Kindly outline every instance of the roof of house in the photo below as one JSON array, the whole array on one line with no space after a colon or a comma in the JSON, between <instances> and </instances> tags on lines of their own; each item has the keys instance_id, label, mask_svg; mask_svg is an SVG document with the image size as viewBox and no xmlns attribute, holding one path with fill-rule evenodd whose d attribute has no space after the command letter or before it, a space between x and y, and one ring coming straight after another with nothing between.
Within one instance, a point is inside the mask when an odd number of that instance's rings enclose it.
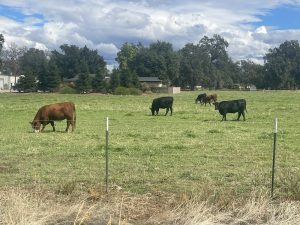
<instances>
[{"instance_id":1,"label":"roof of house","mask_svg":"<svg viewBox=\"0 0 300 225\"><path fill-rule=\"evenodd\" d=\"M63 82L74 82L78 80L79 76L78 74L73 77L71 78L63 78ZM94 78L95 76L95 74L89 74L90 79L91 78Z\"/></svg>"},{"instance_id":2,"label":"roof of house","mask_svg":"<svg viewBox=\"0 0 300 225\"><path fill-rule=\"evenodd\" d=\"M140 82L162 82L162 80L161 80L157 77L140 77L138 78Z\"/></svg>"}]
</instances>

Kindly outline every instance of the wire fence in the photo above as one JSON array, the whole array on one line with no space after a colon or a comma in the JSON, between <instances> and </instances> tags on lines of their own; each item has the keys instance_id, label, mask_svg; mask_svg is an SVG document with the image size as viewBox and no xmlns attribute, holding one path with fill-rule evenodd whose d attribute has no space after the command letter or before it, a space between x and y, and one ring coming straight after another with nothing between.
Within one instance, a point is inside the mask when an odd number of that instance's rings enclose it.
<instances>
[{"instance_id":1,"label":"wire fence","mask_svg":"<svg viewBox=\"0 0 300 225\"><path fill-rule=\"evenodd\" d=\"M111 118L109 122L108 149L108 184L110 188L116 186L131 190L140 189L150 191L154 189L166 190L171 187L176 189L191 190L199 188L203 184L211 184L241 188L258 185L265 188L270 187L271 178L272 152L274 121L230 121L224 122L208 120L204 121L176 120L163 117L146 117L146 119L136 119L130 115L125 117ZM74 182L83 186L89 183L104 185L106 176L105 145L105 132L107 124L106 117L95 120L77 119L75 133L65 135L66 121L56 122L56 132L52 132L52 126L48 124L43 134L34 134L29 123L21 123L14 121L15 126L0 121L0 131L15 135L11 138L4 134L0 139L5 149L0 150L1 157L0 174L5 183L48 182L53 185L63 182ZM293 132L295 128L279 119L278 136L278 152L276 165L278 170L299 170L299 147L300 133ZM21 160L18 165L10 167L11 163L17 160ZM293 126L299 126L300 122L296 120ZM11 173L17 175L12 177Z\"/></svg>"}]
</instances>

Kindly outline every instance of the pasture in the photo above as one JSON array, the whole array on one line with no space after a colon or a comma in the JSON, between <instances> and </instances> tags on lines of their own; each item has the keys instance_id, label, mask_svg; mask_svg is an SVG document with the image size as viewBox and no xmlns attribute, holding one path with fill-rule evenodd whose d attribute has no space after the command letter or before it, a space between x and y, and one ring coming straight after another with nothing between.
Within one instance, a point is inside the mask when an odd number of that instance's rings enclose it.
<instances>
[{"instance_id":1,"label":"pasture","mask_svg":"<svg viewBox=\"0 0 300 225\"><path fill-rule=\"evenodd\" d=\"M247 197L254 191L270 191L271 177L274 119L278 117L278 128L275 183L275 195L287 199L300 199L299 175L300 155L300 91L290 91L243 92L237 91L205 91L209 93L217 93L219 101L232 99L245 98L247 103L246 121L235 121L238 114L227 114L228 121L221 122L221 115L214 110L214 106L195 104L195 99L199 92L186 92L174 95L173 116L164 116L165 110L160 110L159 116L151 116L149 108L153 98L163 95L131 96L35 94L0 94L0 187L17 187L32 188L41 187L59 194L70 194L74 192L85 192L91 188L105 189L105 140L106 116L109 116L109 191L116 189L135 194L164 192L171 194L190 193L214 200ZM56 123L56 132L52 132L51 124L47 125L44 133L33 133L29 123L42 105L72 100L76 106L77 121L75 133L65 133L66 121Z\"/></svg>"}]
</instances>

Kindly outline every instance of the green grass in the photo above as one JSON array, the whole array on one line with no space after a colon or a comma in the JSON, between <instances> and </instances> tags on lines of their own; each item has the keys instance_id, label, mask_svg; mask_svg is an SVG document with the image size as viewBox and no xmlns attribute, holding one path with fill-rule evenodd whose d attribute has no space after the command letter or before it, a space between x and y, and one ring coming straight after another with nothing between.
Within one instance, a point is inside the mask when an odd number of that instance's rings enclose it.
<instances>
[{"instance_id":1,"label":"green grass","mask_svg":"<svg viewBox=\"0 0 300 225\"><path fill-rule=\"evenodd\" d=\"M277 115L279 122L276 169L276 195L284 197L299 198L299 181L300 147L300 91L259 92L207 91L207 93L217 93L219 100L246 98L247 105L246 121L235 121L238 114L227 114L227 122L221 122L221 117L213 106L202 106L193 102L199 92L185 92L174 96L174 109L173 116L163 116L166 110L161 110L158 116L151 116L149 107L155 95L149 96L70 95L48 94L0 94L0 186L38 187L42 186L59 193L68 193L76 189L84 191L91 187L105 186L105 136L106 116L110 117L109 144L109 187L120 186L125 191L140 193L163 191L169 193L187 192L214 195L246 196L254 190L269 191L271 183L271 175L274 119ZM77 125L75 133L65 133L66 122L56 122L56 132L52 132L51 125L47 126L44 133L33 133L29 123L42 105L63 101L74 101L77 109Z\"/></svg>"}]
</instances>

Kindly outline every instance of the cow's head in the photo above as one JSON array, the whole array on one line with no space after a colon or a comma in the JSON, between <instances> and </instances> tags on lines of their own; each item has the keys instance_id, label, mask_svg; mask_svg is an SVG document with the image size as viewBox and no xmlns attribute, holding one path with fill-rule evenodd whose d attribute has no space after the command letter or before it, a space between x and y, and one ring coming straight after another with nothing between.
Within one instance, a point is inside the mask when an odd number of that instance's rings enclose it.
<instances>
[{"instance_id":1,"label":"cow's head","mask_svg":"<svg viewBox=\"0 0 300 225\"><path fill-rule=\"evenodd\" d=\"M40 132L41 122L39 121L31 121L33 122L29 122L34 130L34 132Z\"/></svg>"},{"instance_id":2,"label":"cow's head","mask_svg":"<svg viewBox=\"0 0 300 225\"><path fill-rule=\"evenodd\" d=\"M218 110L219 108L219 102L214 102L213 105L215 106L215 110Z\"/></svg>"}]
</instances>

